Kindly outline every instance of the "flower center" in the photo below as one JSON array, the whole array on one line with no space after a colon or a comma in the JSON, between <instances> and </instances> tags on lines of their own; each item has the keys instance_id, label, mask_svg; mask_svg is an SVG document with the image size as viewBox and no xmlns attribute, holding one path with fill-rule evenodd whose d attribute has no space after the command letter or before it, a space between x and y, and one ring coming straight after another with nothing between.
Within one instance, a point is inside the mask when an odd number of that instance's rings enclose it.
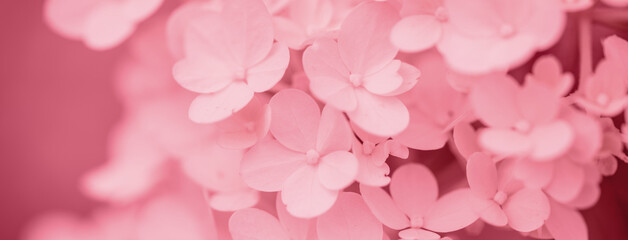
<instances>
[{"instance_id":1,"label":"flower center","mask_svg":"<svg viewBox=\"0 0 628 240\"><path fill-rule=\"evenodd\" d=\"M507 38L511 37L516 33L516 29L510 24L502 24L499 29L499 30L500 35L504 38Z\"/></svg>"},{"instance_id":2,"label":"flower center","mask_svg":"<svg viewBox=\"0 0 628 240\"><path fill-rule=\"evenodd\" d=\"M424 221L423 217L417 216L410 218L410 223L412 228L422 228Z\"/></svg>"},{"instance_id":3,"label":"flower center","mask_svg":"<svg viewBox=\"0 0 628 240\"><path fill-rule=\"evenodd\" d=\"M449 21L448 20L448 14L445 8L443 7L439 7L435 10L434 14L435 18L440 21L443 22Z\"/></svg>"},{"instance_id":4,"label":"flower center","mask_svg":"<svg viewBox=\"0 0 628 240\"><path fill-rule=\"evenodd\" d=\"M370 155L374 151L376 144L368 141L365 141L363 144L363 151L366 155Z\"/></svg>"},{"instance_id":5,"label":"flower center","mask_svg":"<svg viewBox=\"0 0 628 240\"><path fill-rule=\"evenodd\" d=\"M356 74L352 73L349 78L349 80L352 84L354 87L358 87L362 85L363 83L363 76L360 74Z\"/></svg>"},{"instance_id":6,"label":"flower center","mask_svg":"<svg viewBox=\"0 0 628 240\"><path fill-rule=\"evenodd\" d=\"M497 204L502 205L507 199L507 194L502 191L498 191L493 198L493 199Z\"/></svg>"},{"instance_id":7,"label":"flower center","mask_svg":"<svg viewBox=\"0 0 628 240\"><path fill-rule=\"evenodd\" d=\"M597 96L596 101L600 106L605 106L609 103L610 99L610 97L606 94L602 93Z\"/></svg>"},{"instance_id":8,"label":"flower center","mask_svg":"<svg viewBox=\"0 0 628 240\"><path fill-rule=\"evenodd\" d=\"M320 157L320 155L317 150L311 149L306 152L306 160L307 164L311 165L315 165L318 164Z\"/></svg>"},{"instance_id":9,"label":"flower center","mask_svg":"<svg viewBox=\"0 0 628 240\"><path fill-rule=\"evenodd\" d=\"M531 129L531 125L528 121L524 120L519 120L514 126L515 129L520 132L527 132Z\"/></svg>"}]
</instances>

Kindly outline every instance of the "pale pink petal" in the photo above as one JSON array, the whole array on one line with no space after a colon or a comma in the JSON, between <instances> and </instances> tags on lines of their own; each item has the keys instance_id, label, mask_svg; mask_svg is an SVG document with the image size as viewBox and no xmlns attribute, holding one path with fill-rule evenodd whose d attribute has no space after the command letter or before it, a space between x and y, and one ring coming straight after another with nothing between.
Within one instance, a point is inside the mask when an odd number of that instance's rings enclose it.
<instances>
[{"instance_id":1,"label":"pale pink petal","mask_svg":"<svg viewBox=\"0 0 628 240\"><path fill-rule=\"evenodd\" d=\"M378 71L368 75L364 76L362 80L364 88L368 90L369 92L380 95L387 95L399 88L403 82L403 78L398 74L398 72L401 66L401 61L397 60L393 60Z\"/></svg>"},{"instance_id":2,"label":"pale pink petal","mask_svg":"<svg viewBox=\"0 0 628 240\"><path fill-rule=\"evenodd\" d=\"M358 163L355 156L347 151L335 151L321 157L317 172L318 179L323 186L331 190L340 190L350 185L356 178L358 171Z\"/></svg>"},{"instance_id":3,"label":"pale pink petal","mask_svg":"<svg viewBox=\"0 0 628 240\"><path fill-rule=\"evenodd\" d=\"M358 100L358 106L356 110L347 113L351 121L364 130L372 134L380 136L390 136L395 135L403 131L408 126L409 120L409 114L407 109L403 103L398 99L394 97L386 97L374 95L362 89L358 89L355 93Z\"/></svg>"},{"instance_id":4,"label":"pale pink petal","mask_svg":"<svg viewBox=\"0 0 628 240\"><path fill-rule=\"evenodd\" d=\"M393 201L391 197L381 188L377 187L373 187L362 184L360 184L360 192L362 195L371 212L385 225L390 228L397 230L409 227L410 226L410 222L408 218L397 206Z\"/></svg>"},{"instance_id":5,"label":"pale pink petal","mask_svg":"<svg viewBox=\"0 0 628 240\"><path fill-rule=\"evenodd\" d=\"M277 41L286 44L289 48L297 50L301 50L304 46L304 42L308 39L308 37L303 27L299 25L290 19L285 17L279 16L275 16L273 20L275 32L275 37Z\"/></svg>"},{"instance_id":6,"label":"pale pink petal","mask_svg":"<svg viewBox=\"0 0 628 240\"><path fill-rule=\"evenodd\" d=\"M44 16L47 24L58 34L71 39L78 39L82 37L84 33L84 25L85 21L96 7L100 4L101 0L46 0L44 7Z\"/></svg>"},{"instance_id":7,"label":"pale pink petal","mask_svg":"<svg viewBox=\"0 0 628 240\"><path fill-rule=\"evenodd\" d=\"M159 7L160 7L164 0L129 0L131 1L126 1L121 10L124 15L130 20L138 22L150 16L157 11Z\"/></svg>"},{"instance_id":8,"label":"pale pink petal","mask_svg":"<svg viewBox=\"0 0 628 240\"><path fill-rule=\"evenodd\" d=\"M338 44L341 58L351 72L358 74L368 74L382 68L392 60L397 53L397 48L391 43L389 38L391 29L400 18L397 12L392 6L385 2L370 2L358 6L346 17L341 26L338 38Z\"/></svg>"},{"instance_id":9,"label":"pale pink petal","mask_svg":"<svg viewBox=\"0 0 628 240\"><path fill-rule=\"evenodd\" d=\"M167 41L169 49L175 59L179 59L183 57L184 53L184 37L188 24L198 17L212 12L211 5L204 2L193 1L191 2L187 2L174 10L171 14L166 25Z\"/></svg>"},{"instance_id":10,"label":"pale pink petal","mask_svg":"<svg viewBox=\"0 0 628 240\"><path fill-rule=\"evenodd\" d=\"M383 229L381 224L370 211L360 195L350 192L345 192L340 194L336 203L328 212L320 216L317 220L317 231L320 239L333 240L381 240L383 233Z\"/></svg>"},{"instance_id":11,"label":"pale pink petal","mask_svg":"<svg viewBox=\"0 0 628 240\"><path fill-rule=\"evenodd\" d=\"M294 89L289 89L281 91L272 97L269 103L271 110L271 115L272 119L271 123L270 130L274 137L285 146L293 150L305 153L309 150L315 149L316 145L316 140L320 119L320 110L316 102L309 95L302 91Z\"/></svg>"},{"instance_id":12,"label":"pale pink petal","mask_svg":"<svg viewBox=\"0 0 628 240\"><path fill-rule=\"evenodd\" d=\"M227 64L221 59L216 59L216 58L204 55L198 55L185 58L177 62L173 67L173 75L178 84L188 90L199 93L211 93L219 91L230 85L236 78L233 72L233 67Z\"/></svg>"},{"instance_id":13,"label":"pale pink petal","mask_svg":"<svg viewBox=\"0 0 628 240\"><path fill-rule=\"evenodd\" d=\"M384 163L388 157L388 153L385 151L385 147L381 145L377 145L371 154L365 154L363 145L355 138L353 145L352 150L358 161L358 173L355 180L365 185L379 187L388 185L390 181L388 175L390 172L390 167Z\"/></svg>"},{"instance_id":14,"label":"pale pink petal","mask_svg":"<svg viewBox=\"0 0 628 240\"><path fill-rule=\"evenodd\" d=\"M414 16L405 17L394 26L391 33L391 42L395 45L402 51L409 52L419 52L430 48L434 46L438 40L440 40L442 32L441 22L433 16L427 15L412 15Z\"/></svg>"},{"instance_id":15,"label":"pale pink petal","mask_svg":"<svg viewBox=\"0 0 628 240\"><path fill-rule=\"evenodd\" d=\"M513 130L508 129L488 128L486 129L481 129L478 133L478 141L481 146L487 150L495 154L509 156L526 154L533 148L533 141L527 136Z\"/></svg>"},{"instance_id":16,"label":"pale pink petal","mask_svg":"<svg viewBox=\"0 0 628 240\"><path fill-rule=\"evenodd\" d=\"M395 136L394 139L406 146L414 149L423 150L433 150L442 148L446 143L448 141L449 137L446 131L444 131L444 127L437 124L432 120L429 113L425 113L414 106L413 108L408 109L410 114L410 121L408 127L401 133Z\"/></svg>"},{"instance_id":17,"label":"pale pink petal","mask_svg":"<svg viewBox=\"0 0 628 240\"><path fill-rule=\"evenodd\" d=\"M625 66L628 66L628 57L626 57L628 53L628 42L625 40L615 35L613 35L604 39L602 42L603 49L605 58L621 70L623 70L624 77L628 76L628 71ZM618 2L624 2L625 6L628 5L628 1L624 0L615 0Z\"/></svg>"},{"instance_id":18,"label":"pale pink petal","mask_svg":"<svg viewBox=\"0 0 628 240\"><path fill-rule=\"evenodd\" d=\"M397 141L393 139L389 140L388 140L384 143L388 149L389 154L396 157L404 159L407 159L409 156L409 148L403 145Z\"/></svg>"},{"instance_id":19,"label":"pale pink petal","mask_svg":"<svg viewBox=\"0 0 628 240\"><path fill-rule=\"evenodd\" d=\"M559 61L555 56L551 55L545 55L536 60L532 69L532 73L526 76L526 82L535 81L542 84L550 89L559 96L563 96L569 92L573 86L574 82L574 78L572 74L567 72L568 73L563 74L562 66Z\"/></svg>"},{"instance_id":20,"label":"pale pink petal","mask_svg":"<svg viewBox=\"0 0 628 240\"><path fill-rule=\"evenodd\" d=\"M246 106L254 96L253 91L245 84L241 82L234 82L224 89L215 93L199 95L192 102L189 109L189 118L196 123L214 123L223 120L237 112Z\"/></svg>"},{"instance_id":21,"label":"pale pink petal","mask_svg":"<svg viewBox=\"0 0 628 240\"><path fill-rule=\"evenodd\" d=\"M120 44L128 38L132 34L135 29L135 22L120 15L121 13L121 4L114 2L103 2L96 8L91 13L84 23L84 36L86 45L91 48L97 50L107 50Z\"/></svg>"},{"instance_id":22,"label":"pale pink petal","mask_svg":"<svg viewBox=\"0 0 628 240\"><path fill-rule=\"evenodd\" d=\"M393 174L390 187L391 196L398 207L407 215L411 218L424 216L429 208L436 200L438 196L438 185L435 177L429 169L423 165L417 164L406 164L398 168Z\"/></svg>"},{"instance_id":23,"label":"pale pink petal","mask_svg":"<svg viewBox=\"0 0 628 240\"><path fill-rule=\"evenodd\" d=\"M484 202L485 204L481 210L479 214L481 219L487 223L496 226L502 227L508 224L508 218L501 206L491 199Z\"/></svg>"},{"instance_id":24,"label":"pale pink petal","mask_svg":"<svg viewBox=\"0 0 628 240\"><path fill-rule=\"evenodd\" d=\"M523 159L515 163L513 174L516 178L522 181L525 185L527 187L536 189L545 187L553 178L554 166L554 162L545 162L531 161L527 159Z\"/></svg>"},{"instance_id":25,"label":"pale pink petal","mask_svg":"<svg viewBox=\"0 0 628 240\"><path fill-rule=\"evenodd\" d=\"M281 194L277 194L275 203L277 214L279 221L283 226L285 230L290 237L291 240L309 240L316 239L316 235L315 222L313 219L304 219L295 217L288 213L286 207L281 200Z\"/></svg>"},{"instance_id":26,"label":"pale pink petal","mask_svg":"<svg viewBox=\"0 0 628 240\"><path fill-rule=\"evenodd\" d=\"M322 112L319 126L317 136L316 148L320 154L326 154L335 151L347 151L351 149L351 145L354 138L349 124L343 113L329 106L325 106Z\"/></svg>"},{"instance_id":27,"label":"pale pink petal","mask_svg":"<svg viewBox=\"0 0 628 240\"><path fill-rule=\"evenodd\" d=\"M574 135L571 127L566 121L558 120L544 125L539 125L534 128L530 134L530 138L532 142L533 146L530 153L530 157L534 160L541 161L545 161L550 160L563 154L570 148L574 140Z\"/></svg>"},{"instance_id":28,"label":"pale pink petal","mask_svg":"<svg viewBox=\"0 0 628 240\"><path fill-rule=\"evenodd\" d=\"M209 205L214 209L220 211L236 211L241 209L248 208L252 207L258 203L260 197L259 192L249 189L244 189L240 191L230 192L219 192L212 194L209 200Z\"/></svg>"},{"instance_id":29,"label":"pale pink petal","mask_svg":"<svg viewBox=\"0 0 628 240\"><path fill-rule=\"evenodd\" d=\"M199 55L203 55L210 56L217 59L220 59L229 64L235 66L239 66L232 56L229 48L225 47L226 43L223 32L224 22L219 14L208 10L206 10L191 19L185 28L183 35L183 51L185 56L188 57Z\"/></svg>"},{"instance_id":30,"label":"pale pink petal","mask_svg":"<svg viewBox=\"0 0 628 240\"><path fill-rule=\"evenodd\" d=\"M545 220L549 217L550 211L550 205L548 200L544 193L540 190L535 190L525 188L510 196L503 206L504 211L508 217L508 222L509 226L518 231L523 232L529 232L542 226Z\"/></svg>"},{"instance_id":31,"label":"pale pink petal","mask_svg":"<svg viewBox=\"0 0 628 240\"><path fill-rule=\"evenodd\" d=\"M441 239L440 235L437 234L433 232L422 229L421 229L409 228L411 229L406 229L399 232L399 237L403 240L439 240Z\"/></svg>"},{"instance_id":32,"label":"pale pink petal","mask_svg":"<svg viewBox=\"0 0 628 240\"><path fill-rule=\"evenodd\" d=\"M477 135L475 131L472 126L468 123L462 123L457 125L453 129L453 140L458 151L463 157L468 158L472 153L481 151L481 149L478 145L477 140Z\"/></svg>"},{"instance_id":33,"label":"pale pink petal","mask_svg":"<svg viewBox=\"0 0 628 240\"><path fill-rule=\"evenodd\" d=\"M601 193L600 186L596 183L586 183L580 191L579 195L571 201L565 204L575 208L582 209L586 209L594 206L598 201L600 197Z\"/></svg>"},{"instance_id":34,"label":"pale pink petal","mask_svg":"<svg viewBox=\"0 0 628 240\"><path fill-rule=\"evenodd\" d=\"M469 100L478 118L488 125L494 127L510 127L522 118L517 110L517 105L515 97L519 91L519 87L513 78L506 76L496 76L477 82L473 87L469 96Z\"/></svg>"},{"instance_id":35,"label":"pale pink petal","mask_svg":"<svg viewBox=\"0 0 628 240\"><path fill-rule=\"evenodd\" d=\"M343 111L353 111L357 106L357 102L352 87L349 82L349 71L345 66L340 57L338 50L338 45L334 39L323 38L314 42L311 46L307 48L303 54L303 64L304 70L310 81L310 89L313 95L325 102Z\"/></svg>"},{"instance_id":36,"label":"pale pink petal","mask_svg":"<svg viewBox=\"0 0 628 240\"><path fill-rule=\"evenodd\" d=\"M497 35L500 22L499 16L496 13L498 10L497 6L494 6L492 1L472 0L474 1L460 0L449 0L444 2L444 6L448 12L449 21L455 26L457 30L476 37L487 37Z\"/></svg>"},{"instance_id":37,"label":"pale pink petal","mask_svg":"<svg viewBox=\"0 0 628 240\"><path fill-rule=\"evenodd\" d=\"M256 92L263 92L269 90L279 82L283 76L289 63L290 56L288 48L284 45L280 43L275 43L272 48L268 56L260 62L247 70L247 76L246 80L249 87Z\"/></svg>"},{"instance_id":38,"label":"pale pink petal","mask_svg":"<svg viewBox=\"0 0 628 240\"><path fill-rule=\"evenodd\" d=\"M418 83L418 79L421 75L421 71L415 67L409 64L402 62L401 66L399 69L398 74L402 77L403 81L399 87L395 90L384 95L387 96L394 96L399 95L411 90Z\"/></svg>"},{"instance_id":39,"label":"pale pink petal","mask_svg":"<svg viewBox=\"0 0 628 240\"><path fill-rule=\"evenodd\" d=\"M233 239L234 240L265 240L270 239L285 240L289 240L289 238L276 218L264 211L252 208L237 211L229 218L229 230Z\"/></svg>"},{"instance_id":40,"label":"pale pink petal","mask_svg":"<svg viewBox=\"0 0 628 240\"><path fill-rule=\"evenodd\" d=\"M424 218L424 228L430 230L438 232L452 232L467 227L478 219L478 216L467 202L471 194L473 194L470 189L458 189L444 195L438 199Z\"/></svg>"},{"instance_id":41,"label":"pale pink petal","mask_svg":"<svg viewBox=\"0 0 628 240\"><path fill-rule=\"evenodd\" d=\"M271 117L271 112L270 107L266 104L262 104L259 98L254 98L246 107L229 118L216 124L219 131L218 144L226 148L241 149L245 149L250 147L266 136L269 130Z\"/></svg>"},{"instance_id":42,"label":"pale pink petal","mask_svg":"<svg viewBox=\"0 0 628 240\"><path fill-rule=\"evenodd\" d=\"M606 4L615 7L624 7L628 6L628 1L626 0L601 0Z\"/></svg>"},{"instance_id":43,"label":"pale pink petal","mask_svg":"<svg viewBox=\"0 0 628 240\"><path fill-rule=\"evenodd\" d=\"M228 49L233 60L243 68L249 68L259 63L268 55L272 48L274 35L272 19L264 3L260 0L231 0L225 2L221 15L222 23L213 23L216 24L221 24L222 32L219 33L224 40L226 44L220 47Z\"/></svg>"},{"instance_id":44,"label":"pale pink petal","mask_svg":"<svg viewBox=\"0 0 628 240\"><path fill-rule=\"evenodd\" d=\"M274 140L267 140L259 143L249 150L243 157L240 168L240 172L243 180L250 187L262 191L279 191L285 180L295 171L305 165L306 158L305 154L293 151L283 146L278 142Z\"/></svg>"},{"instance_id":45,"label":"pale pink petal","mask_svg":"<svg viewBox=\"0 0 628 240\"><path fill-rule=\"evenodd\" d=\"M567 111L565 115L561 116L564 120L568 121L571 126L574 133L574 140L571 148L567 154L575 161L581 163L587 163L597 154L601 147L603 142L602 129L598 121L594 118L586 114L579 111L571 110L573 111Z\"/></svg>"},{"instance_id":46,"label":"pale pink petal","mask_svg":"<svg viewBox=\"0 0 628 240\"><path fill-rule=\"evenodd\" d=\"M497 190L497 170L495 164L491 158L485 154L479 152L471 155L467 160L467 164L466 168L467 174L467 178L470 188L477 194L486 198L492 198L496 194Z\"/></svg>"},{"instance_id":47,"label":"pale pink petal","mask_svg":"<svg viewBox=\"0 0 628 240\"><path fill-rule=\"evenodd\" d=\"M533 82L526 82L522 89L517 94L516 99L518 108L522 116L533 124L545 124L552 120L557 116L560 105L560 101L559 96L555 94L548 88L536 82L532 81Z\"/></svg>"},{"instance_id":48,"label":"pale pink petal","mask_svg":"<svg viewBox=\"0 0 628 240\"><path fill-rule=\"evenodd\" d=\"M581 214L575 210L553 201L550 201L551 212L549 218L546 220L545 225L547 229L556 240L585 240L589 239L587 226Z\"/></svg>"},{"instance_id":49,"label":"pale pink petal","mask_svg":"<svg viewBox=\"0 0 628 240\"><path fill-rule=\"evenodd\" d=\"M304 218L311 218L319 216L329 210L336 201L338 194L338 190L329 190L322 185L318 179L316 167L307 165L300 168L286 179L283 185L281 194L283 203L287 204L287 211L295 217Z\"/></svg>"},{"instance_id":50,"label":"pale pink petal","mask_svg":"<svg viewBox=\"0 0 628 240\"><path fill-rule=\"evenodd\" d=\"M561 160L556 163L552 180L545 188L545 192L556 201L565 203L570 201L577 197L578 194L584 185L585 177L585 173L581 166L575 164L568 160Z\"/></svg>"},{"instance_id":51,"label":"pale pink petal","mask_svg":"<svg viewBox=\"0 0 628 240\"><path fill-rule=\"evenodd\" d=\"M240 164L243 157L244 151L235 149L227 149L222 147L215 143L210 143L200 148L190 150L181 160L182 169L184 174L195 182L207 189L214 191L232 191L241 189L244 185L240 176Z\"/></svg>"}]
</instances>

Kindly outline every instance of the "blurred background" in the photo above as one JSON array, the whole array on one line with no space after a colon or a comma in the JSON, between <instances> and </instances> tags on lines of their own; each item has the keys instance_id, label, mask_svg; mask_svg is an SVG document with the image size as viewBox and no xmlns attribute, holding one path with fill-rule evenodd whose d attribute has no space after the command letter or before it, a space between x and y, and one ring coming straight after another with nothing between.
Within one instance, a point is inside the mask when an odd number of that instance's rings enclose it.
<instances>
[{"instance_id":1,"label":"blurred background","mask_svg":"<svg viewBox=\"0 0 628 240\"><path fill-rule=\"evenodd\" d=\"M124 51L125 44L110 51L96 52L88 49L82 43L65 39L53 33L42 21L43 0L0 0L0 96L0 239L7 240L19 239L23 229L32 218L49 211L64 210L84 216L100 204L80 194L78 182L82 174L104 162L107 158L106 147L108 132L120 116L121 106L114 94L112 77L114 65ZM605 178L602 184L602 196L596 206L583 212L589 227L591 239L617 240L628 239L628 166L621 163L616 175ZM568 30L564 40L551 51L557 55L574 55L569 49L575 40ZM608 29L599 26L595 31L599 38L610 34ZM573 71L578 63L574 57L572 63L564 63L567 70ZM516 76L521 75L530 66L524 66L522 70L512 72ZM625 31L621 37L627 38Z\"/></svg>"}]
</instances>

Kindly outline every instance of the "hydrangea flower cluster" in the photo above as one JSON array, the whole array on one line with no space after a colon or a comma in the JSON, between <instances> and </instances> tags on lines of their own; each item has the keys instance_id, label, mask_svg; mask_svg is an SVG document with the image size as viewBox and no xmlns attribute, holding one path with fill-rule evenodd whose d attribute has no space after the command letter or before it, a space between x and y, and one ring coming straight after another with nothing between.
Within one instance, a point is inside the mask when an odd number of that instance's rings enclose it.
<instances>
[{"instance_id":1,"label":"hydrangea flower cluster","mask_svg":"<svg viewBox=\"0 0 628 240\"><path fill-rule=\"evenodd\" d=\"M627 20L624 14L607 14L628 5L625 0L491 0L199 0L168 4L160 0L47 0L45 18L53 30L68 38L80 40L93 50L106 50L124 43L129 51L117 67L115 83L126 112L110 137L108 163L86 174L80 186L87 196L108 203L86 219L60 212L43 216L32 224L26 240L165 240L170 239L297 240L372 240L393 239L414 240L465 239L480 235L481 239L505 239L482 234L486 228L508 229L507 234L543 239L588 240L587 225L579 211L597 204L602 177L614 174L618 165L628 160L623 147L628 142L627 125L618 127L612 118L628 113L628 42L615 35L608 36L600 43L591 41L591 24ZM570 19L578 22L580 72L564 71L562 59L544 52L566 37L565 28ZM427 151L444 151L452 154L427 161L423 156ZM512 72L528 63L533 67L524 77L516 77ZM602 44L603 59L593 61L593 44ZM428 163L440 162L440 169Z\"/></svg>"}]
</instances>

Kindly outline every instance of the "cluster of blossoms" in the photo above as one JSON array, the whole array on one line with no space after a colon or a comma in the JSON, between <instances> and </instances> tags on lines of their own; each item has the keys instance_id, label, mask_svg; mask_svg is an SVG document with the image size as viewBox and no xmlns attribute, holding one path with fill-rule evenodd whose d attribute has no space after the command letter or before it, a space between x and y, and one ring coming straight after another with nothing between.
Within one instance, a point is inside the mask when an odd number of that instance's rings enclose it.
<instances>
[{"instance_id":1,"label":"cluster of blossoms","mask_svg":"<svg viewBox=\"0 0 628 240\"><path fill-rule=\"evenodd\" d=\"M67 213L48 214L33 223L26 240L169 240L173 239L294 240L371 240L393 239L416 240L459 239L480 235L489 225L532 238L566 240L588 239L587 226L579 211L594 206L599 197L601 177L613 175L619 162L628 160L623 151L628 129L619 130L611 119L628 111L628 42L614 35L602 39L603 58L592 66L590 30L593 21L614 21L612 14L594 14L628 5L626 0L501 0L239 0L185 1L177 6L157 0L48 0L44 13L50 26L63 36L84 41L87 46L98 51L115 47L130 37L127 54L116 70L116 88L125 107L124 116L112 133L108 163L86 174L80 188L90 197L108 203L85 220ZM555 45L564 34L568 16L578 21L580 37L580 74L564 73L560 59L551 55L534 56ZM430 170L420 152L444 149L452 153L436 160L448 164L448 171ZM519 80L508 72L531 61L532 70Z\"/></svg>"}]
</instances>

